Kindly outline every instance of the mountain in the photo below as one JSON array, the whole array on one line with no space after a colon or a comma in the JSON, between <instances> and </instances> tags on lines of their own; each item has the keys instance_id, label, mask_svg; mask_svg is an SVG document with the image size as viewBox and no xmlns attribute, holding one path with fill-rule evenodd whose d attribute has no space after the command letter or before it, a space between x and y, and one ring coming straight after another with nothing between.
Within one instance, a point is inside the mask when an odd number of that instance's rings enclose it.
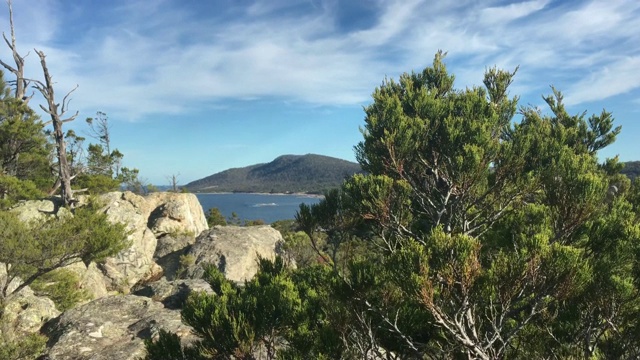
<instances>
[{"instance_id":1,"label":"mountain","mask_svg":"<svg viewBox=\"0 0 640 360\"><path fill-rule=\"evenodd\" d=\"M622 173L628 176L632 180L637 177L640 176L640 161L630 161L624 163L625 165L621 172Z\"/></svg>"},{"instance_id":2,"label":"mountain","mask_svg":"<svg viewBox=\"0 0 640 360\"><path fill-rule=\"evenodd\" d=\"M359 164L340 159L313 154L305 155L283 155L266 164L258 164L241 168L235 168L223 171L192 182L184 186L191 192L247 192L288 193L298 192L305 193L321 193L325 190L340 186L344 179L362 171Z\"/></svg>"}]
</instances>

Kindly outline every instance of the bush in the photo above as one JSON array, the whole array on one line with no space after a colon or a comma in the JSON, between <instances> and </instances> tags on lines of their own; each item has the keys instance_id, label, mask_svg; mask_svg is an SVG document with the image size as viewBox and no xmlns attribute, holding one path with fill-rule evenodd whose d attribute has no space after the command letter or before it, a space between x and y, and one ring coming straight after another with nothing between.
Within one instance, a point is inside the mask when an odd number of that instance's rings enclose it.
<instances>
[{"instance_id":1,"label":"bush","mask_svg":"<svg viewBox=\"0 0 640 360\"><path fill-rule=\"evenodd\" d=\"M23 336L18 340L4 338L0 333L0 359L23 360L29 360L38 358L44 350L46 345L47 339L46 337L40 334L30 334Z\"/></svg>"},{"instance_id":2,"label":"bush","mask_svg":"<svg viewBox=\"0 0 640 360\"><path fill-rule=\"evenodd\" d=\"M43 275L35 280L31 285L31 287L35 294L39 296L45 296L51 299L55 303L56 307L59 311L63 312L74 307L78 304L84 301L91 300L91 296L88 291L79 287L80 283L80 279L78 275L70 270L62 269L58 269Z\"/></svg>"},{"instance_id":3,"label":"bush","mask_svg":"<svg viewBox=\"0 0 640 360\"><path fill-rule=\"evenodd\" d=\"M97 212L98 206L92 203L87 206L75 210L72 216L67 216L60 218L51 218L45 221L28 224L22 223L13 212L0 211L0 262L5 268L6 273L1 288L0 299L5 299L12 294L31 284L37 279L54 270L79 261L88 264L93 261L100 262L106 258L114 255L128 246L127 238L128 234L123 224L108 222L106 214ZM20 278L23 282L16 288L11 293L6 285L16 278Z\"/></svg>"},{"instance_id":4,"label":"bush","mask_svg":"<svg viewBox=\"0 0 640 360\"><path fill-rule=\"evenodd\" d=\"M214 208L209 209L206 219L209 226L209 227L213 227L217 225L223 226L227 226L227 222L224 216L223 216L218 208L214 207Z\"/></svg>"}]
</instances>

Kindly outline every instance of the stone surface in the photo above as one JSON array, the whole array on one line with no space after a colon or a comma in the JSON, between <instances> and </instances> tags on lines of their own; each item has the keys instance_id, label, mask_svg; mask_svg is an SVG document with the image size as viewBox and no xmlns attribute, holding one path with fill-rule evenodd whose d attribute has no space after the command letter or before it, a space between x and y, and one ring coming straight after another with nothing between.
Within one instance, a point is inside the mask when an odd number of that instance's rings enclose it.
<instances>
[{"instance_id":1,"label":"stone surface","mask_svg":"<svg viewBox=\"0 0 640 360\"><path fill-rule=\"evenodd\" d=\"M203 291L212 294L214 293L209 284L205 281L201 279L184 279L172 281L168 281L165 277L159 280L131 290L133 295L144 296L150 298L155 301L160 302L168 309L180 309L191 292L199 292Z\"/></svg>"},{"instance_id":2,"label":"stone surface","mask_svg":"<svg viewBox=\"0 0 640 360\"><path fill-rule=\"evenodd\" d=\"M28 286L15 293L12 292L21 284L21 280L14 278L8 286L8 292L12 294L6 300L3 316L3 320L0 324L0 332L2 336L8 339L12 339L20 336L26 333L33 333L38 331L44 323L50 319L57 317L60 313L56 308L54 302L46 297L37 296ZM4 264L0 263L0 284L4 285L6 281L6 273Z\"/></svg>"},{"instance_id":3,"label":"stone surface","mask_svg":"<svg viewBox=\"0 0 640 360\"><path fill-rule=\"evenodd\" d=\"M172 253L178 252L186 248L195 243L196 237L188 234L176 235L165 234L165 235L159 237L158 241L154 255L154 259L158 259L166 256Z\"/></svg>"},{"instance_id":4,"label":"stone surface","mask_svg":"<svg viewBox=\"0 0 640 360\"><path fill-rule=\"evenodd\" d=\"M89 266L85 266L83 262L77 262L62 268L74 272L79 276L80 280L79 287L89 292L93 300L101 297L107 296L109 292L105 282L105 278L100 270L95 263L90 263Z\"/></svg>"},{"instance_id":5,"label":"stone surface","mask_svg":"<svg viewBox=\"0 0 640 360\"><path fill-rule=\"evenodd\" d=\"M130 236L131 246L123 251L100 266L107 278L110 285L110 289L125 293L135 284L139 282L146 282L160 277L164 271L155 261L159 256L155 255L157 247L162 252L161 256L177 251L194 242L195 236L207 228L206 218L203 210L195 195L178 193L153 193L145 197L128 192L114 192L102 195L100 199L104 205L104 210L111 221L125 223L132 232Z\"/></svg>"},{"instance_id":6,"label":"stone surface","mask_svg":"<svg viewBox=\"0 0 640 360\"><path fill-rule=\"evenodd\" d=\"M153 259L173 253L179 254L168 260L179 259L180 251L194 242L197 235L208 228L204 212L195 195L179 193L153 193L145 197L129 192L112 192L97 196L98 200L110 221L124 223L130 232L129 239L131 246L97 266L93 265L81 270L78 266L72 267L83 279L82 286L88 289L96 298L106 295L110 290L126 294L135 283L150 281L161 277L164 271ZM22 202L13 209L24 222L40 221L50 215L60 215L69 211L61 207L56 197L45 200ZM78 196L78 207L88 202L88 196ZM159 237L161 238L159 249L161 253L154 258ZM176 266L165 261L172 270L175 274Z\"/></svg>"},{"instance_id":7,"label":"stone surface","mask_svg":"<svg viewBox=\"0 0 640 360\"><path fill-rule=\"evenodd\" d=\"M201 278L203 274L203 269L202 265L208 263L213 264L219 268L229 280L240 283L250 279L255 275L258 269L258 257L272 259L277 255L282 255L283 238L279 232L268 225L260 226L241 227L233 226L217 226L200 234L195 243L187 252L187 256L194 256L195 264L187 269L187 275L191 278Z\"/></svg>"},{"instance_id":8,"label":"stone surface","mask_svg":"<svg viewBox=\"0 0 640 360\"><path fill-rule=\"evenodd\" d=\"M185 193L158 192L149 194L145 198L152 210L148 218L148 226L157 237L165 234L180 235L189 235L195 237L208 228L206 217L200 203L194 194Z\"/></svg>"},{"instance_id":9,"label":"stone surface","mask_svg":"<svg viewBox=\"0 0 640 360\"><path fill-rule=\"evenodd\" d=\"M55 198L40 200L32 200L20 202L11 209L11 211L17 214L19 219L24 222L41 221L49 217L56 216L64 216L70 214L68 209L61 207L61 203L60 198Z\"/></svg>"},{"instance_id":10,"label":"stone surface","mask_svg":"<svg viewBox=\"0 0 640 360\"><path fill-rule=\"evenodd\" d=\"M126 293L132 285L151 276L156 264L153 260L157 240L153 233L147 228L147 220L150 212L150 208L144 198L129 192L112 192L100 196L99 200L110 221L123 223L131 233L128 238L131 243L130 247L122 251L115 256L107 259L100 267L107 279L108 289Z\"/></svg>"},{"instance_id":11,"label":"stone surface","mask_svg":"<svg viewBox=\"0 0 640 360\"><path fill-rule=\"evenodd\" d=\"M179 311L165 309L162 304L145 297L127 295L104 297L68 311L50 322L43 329L44 333L50 337L50 345L47 352L48 359L54 360L61 359L128 360L141 359L146 355L143 339L156 337L160 329L174 332L186 342L193 341L194 337L191 333L191 328L181 323Z\"/></svg>"}]
</instances>

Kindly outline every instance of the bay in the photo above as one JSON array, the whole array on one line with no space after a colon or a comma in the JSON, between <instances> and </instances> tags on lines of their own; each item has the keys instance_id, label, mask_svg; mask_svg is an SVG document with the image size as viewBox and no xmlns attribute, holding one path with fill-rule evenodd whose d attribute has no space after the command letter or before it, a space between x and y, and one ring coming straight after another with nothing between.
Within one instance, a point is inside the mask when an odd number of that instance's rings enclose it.
<instances>
[{"instance_id":1,"label":"bay","mask_svg":"<svg viewBox=\"0 0 640 360\"><path fill-rule=\"evenodd\" d=\"M279 220L293 219L302 202L309 205L318 203L321 198L316 196L312 196L295 194L267 194L245 193L197 193L196 195L206 215L211 208L215 207L219 209L223 216L229 218L234 211L241 220L262 220L266 223L269 224Z\"/></svg>"}]
</instances>

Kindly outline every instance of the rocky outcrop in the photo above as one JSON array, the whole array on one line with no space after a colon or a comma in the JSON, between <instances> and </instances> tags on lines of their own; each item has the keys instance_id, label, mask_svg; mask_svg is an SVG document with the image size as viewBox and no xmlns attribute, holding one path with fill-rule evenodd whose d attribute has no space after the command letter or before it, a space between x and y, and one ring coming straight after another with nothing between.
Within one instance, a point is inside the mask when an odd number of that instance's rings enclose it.
<instances>
[{"instance_id":1,"label":"rocky outcrop","mask_svg":"<svg viewBox=\"0 0 640 360\"><path fill-rule=\"evenodd\" d=\"M113 286L119 291L127 292L130 287L139 282L159 277L163 272L162 268L153 260L159 240L162 246L166 242L163 238L181 236L190 238L192 242L199 233L208 228L205 215L195 195L178 193L153 193L144 198L129 192L103 194L100 199L104 204L105 211L111 220L126 223L133 233L130 237L132 243L131 247L123 251L113 258L108 259L102 267Z\"/></svg>"},{"instance_id":2,"label":"rocky outcrop","mask_svg":"<svg viewBox=\"0 0 640 360\"><path fill-rule=\"evenodd\" d=\"M148 217L148 228L158 237L167 234L188 234L195 237L208 228L206 217L202 209L200 202L194 194L182 193L159 192L150 194L144 198L152 209Z\"/></svg>"},{"instance_id":3,"label":"rocky outcrop","mask_svg":"<svg viewBox=\"0 0 640 360\"><path fill-rule=\"evenodd\" d=\"M123 223L127 225L127 229L131 232L129 236L130 246L113 257L106 260L100 267L106 276L109 289L125 292L137 282L152 277L162 271L153 260L153 255L155 251L157 240L151 230L147 227L148 217L152 210L143 197L129 192L114 192L101 195L99 198L103 211L107 214L110 221Z\"/></svg>"},{"instance_id":4,"label":"rocky outcrop","mask_svg":"<svg viewBox=\"0 0 640 360\"><path fill-rule=\"evenodd\" d=\"M38 296L27 286L9 298L5 306L3 317L3 325L10 324L13 328L9 330L16 334L32 333L38 331L46 321L56 317L60 314L52 300L46 297Z\"/></svg>"},{"instance_id":5,"label":"rocky outcrop","mask_svg":"<svg viewBox=\"0 0 640 360\"><path fill-rule=\"evenodd\" d=\"M161 302L167 309L180 309L190 294L194 292L199 292L214 293L209 284L205 281L201 279L184 279L172 281L168 281L165 277L159 280L131 290L133 295L145 296L155 301Z\"/></svg>"},{"instance_id":6,"label":"rocky outcrop","mask_svg":"<svg viewBox=\"0 0 640 360\"><path fill-rule=\"evenodd\" d=\"M42 331L50 337L47 353L48 359L54 360L61 359L124 360L142 359L146 354L144 346L144 339L155 338L161 328L177 334L187 343L195 339L191 333L191 328L181 323L179 311L165 309L162 304L145 297L130 295L123 296L111 296L96 300L68 311L45 326Z\"/></svg>"},{"instance_id":7,"label":"rocky outcrop","mask_svg":"<svg viewBox=\"0 0 640 360\"><path fill-rule=\"evenodd\" d=\"M70 269L77 273L82 280L81 286L88 289L95 298L106 295L110 290L126 294L134 284L159 278L163 273L163 269L153 260L159 237L162 249L172 248L168 252L179 250L170 247L183 248L194 241L198 234L208 228L205 215L195 195L179 193L154 193L144 197L128 192L112 192L98 196L98 200L110 221L124 223L130 232L129 239L131 246L108 259L96 268L95 264L83 268L79 264ZM40 221L48 216L59 216L70 213L66 208L61 207L56 197L48 200L30 201L23 202L13 209L24 222ZM167 244L171 238L175 238L178 234L181 240L176 244ZM78 204L80 206L88 201L88 197L80 196Z\"/></svg>"},{"instance_id":8,"label":"rocky outcrop","mask_svg":"<svg viewBox=\"0 0 640 360\"><path fill-rule=\"evenodd\" d=\"M25 334L37 332L46 321L56 317L60 314L53 301L45 297L35 295L33 291L28 286L15 293L15 289L21 284L21 279L15 278L8 284L8 293L12 294L5 301L2 317L0 324L0 338L9 339L9 340L17 338ZM6 273L4 264L0 263L0 284L5 284L6 280Z\"/></svg>"},{"instance_id":9,"label":"rocky outcrop","mask_svg":"<svg viewBox=\"0 0 640 360\"><path fill-rule=\"evenodd\" d=\"M269 226L238 227L234 226L218 227L208 230L204 211L193 194L153 194L147 197L142 197L129 192L115 192L101 195L98 200L110 221L124 223L130 231L130 247L99 265L78 262L65 268L80 275L83 288L87 289L96 300L83 304L60 315L51 300L37 296L27 287L7 305L7 316L14 328L0 330L17 334L40 331L50 337L44 359L139 359L145 356L144 339L156 337L160 329L178 334L185 343L196 340L189 327L182 324L179 310L190 293L202 291L213 293L211 288L202 278L204 264L211 263L218 267L230 281L241 283L253 277L257 271L259 258L271 259L282 254L283 239L280 233ZM62 210L52 201L27 202L14 210L26 221L42 219L50 215L60 215ZM114 295L114 290L127 294L133 286L134 295ZM178 272L189 279L172 280ZM53 318L42 329L42 323ZM167 278L160 275L173 275Z\"/></svg>"},{"instance_id":10,"label":"rocky outcrop","mask_svg":"<svg viewBox=\"0 0 640 360\"><path fill-rule=\"evenodd\" d=\"M232 226L217 226L199 235L195 243L185 255L193 257L194 265L188 268L186 272L189 278L201 278L203 274L203 265L208 263L217 266L229 280L240 283L250 279L255 275L258 269L258 258L274 259L276 255L282 255L283 238L281 234L269 225L259 226L242 227Z\"/></svg>"},{"instance_id":11,"label":"rocky outcrop","mask_svg":"<svg viewBox=\"0 0 640 360\"><path fill-rule=\"evenodd\" d=\"M59 198L51 198L53 199L36 200L24 201L17 204L11 211L17 214L20 220L26 223L37 221L42 221L49 217L56 216L64 216L70 214L69 210L61 206L63 205Z\"/></svg>"}]
</instances>

